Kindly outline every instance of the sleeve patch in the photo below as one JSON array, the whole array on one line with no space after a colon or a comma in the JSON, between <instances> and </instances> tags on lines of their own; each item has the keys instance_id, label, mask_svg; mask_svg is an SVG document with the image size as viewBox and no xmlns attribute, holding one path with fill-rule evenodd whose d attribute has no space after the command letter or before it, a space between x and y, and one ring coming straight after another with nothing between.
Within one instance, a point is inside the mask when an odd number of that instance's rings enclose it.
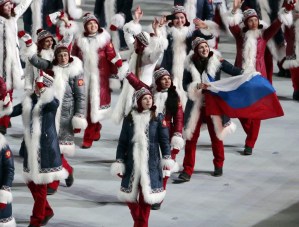
<instances>
[{"instance_id":1,"label":"sleeve patch","mask_svg":"<svg viewBox=\"0 0 299 227\"><path fill-rule=\"evenodd\" d=\"M165 127L167 127L167 123L166 120L163 120L162 122L162 126Z\"/></svg>"},{"instance_id":2,"label":"sleeve patch","mask_svg":"<svg viewBox=\"0 0 299 227\"><path fill-rule=\"evenodd\" d=\"M8 159L11 157L11 151L9 150L8 149L5 153L5 158Z\"/></svg>"},{"instance_id":3,"label":"sleeve patch","mask_svg":"<svg viewBox=\"0 0 299 227\"><path fill-rule=\"evenodd\" d=\"M78 86L83 86L84 84L84 80L83 79L79 79L78 82Z\"/></svg>"}]
</instances>

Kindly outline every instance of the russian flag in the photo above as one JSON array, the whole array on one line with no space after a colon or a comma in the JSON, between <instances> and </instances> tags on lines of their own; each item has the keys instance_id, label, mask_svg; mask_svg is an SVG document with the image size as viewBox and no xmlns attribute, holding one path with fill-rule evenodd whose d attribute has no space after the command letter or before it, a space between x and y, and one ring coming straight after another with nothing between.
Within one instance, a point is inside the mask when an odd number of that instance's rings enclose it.
<instances>
[{"instance_id":1,"label":"russian flag","mask_svg":"<svg viewBox=\"0 0 299 227\"><path fill-rule=\"evenodd\" d=\"M260 74L255 73L248 75L243 75L232 77L209 83L208 91L205 93L206 105L206 113L209 115L225 115L232 118L244 118L264 120L271 118L279 117L284 115L283 110L276 95L276 91L275 90L268 80L261 76Z\"/></svg>"}]
</instances>

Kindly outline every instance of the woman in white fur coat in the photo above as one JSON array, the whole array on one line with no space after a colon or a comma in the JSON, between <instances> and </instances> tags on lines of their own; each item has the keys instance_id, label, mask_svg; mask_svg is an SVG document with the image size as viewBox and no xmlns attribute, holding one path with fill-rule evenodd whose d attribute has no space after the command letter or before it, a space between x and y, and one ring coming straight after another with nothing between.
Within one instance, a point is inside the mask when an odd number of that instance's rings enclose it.
<instances>
[{"instance_id":1,"label":"woman in white fur coat","mask_svg":"<svg viewBox=\"0 0 299 227\"><path fill-rule=\"evenodd\" d=\"M72 55L79 57L83 62L86 91L87 113L87 117L88 125L85 131L83 139L82 148L90 148L93 142L100 139L101 121L110 116L111 112L111 90L116 89L120 87L120 82L116 79L116 75L122 70L122 61L119 55L115 51L109 34L105 29L100 28L98 19L93 14L87 13L83 18L84 32L78 35L75 39L72 51Z\"/></svg>"},{"instance_id":2,"label":"woman in white fur coat","mask_svg":"<svg viewBox=\"0 0 299 227\"><path fill-rule=\"evenodd\" d=\"M17 89L22 87L22 80L23 72L20 61L19 56L19 45L17 37L17 20L20 18L31 3L32 0L22 0L14 9L12 0L0 0L0 64L0 76L4 79L6 83L7 89L12 99L13 90L17 87ZM4 135L5 133L10 121L10 116L5 116L2 118L0 118L0 129Z\"/></svg>"},{"instance_id":3,"label":"woman in white fur coat","mask_svg":"<svg viewBox=\"0 0 299 227\"><path fill-rule=\"evenodd\" d=\"M292 96L293 100L299 101L299 48L299 4L298 2L295 6L295 10L293 12L294 22L292 25L288 26L285 27L285 38L287 42L286 53L286 58L284 62L283 63L283 67L290 70L292 82L293 91L293 95Z\"/></svg>"},{"instance_id":4,"label":"woman in white fur coat","mask_svg":"<svg viewBox=\"0 0 299 227\"><path fill-rule=\"evenodd\" d=\"M184 68L184 62L186 57L190 51L191 47L192 36L197 36L212 40L213 37L218 37L218 25L209 19L204 21L197 18L192 18L192 23L188 22L189 12L182 6L177 6L179 5L173 7L172 14L169 16L165 17L164 21L161 21L160 26L162 26L162 33L168 40L169 44L164 54L161 66L168 70L174 77L173 82L179 95L184 109L187 99L187 97L182 85L183 76ZM163 25L168 23L167 27ZM169 19L171 22L167 23Z\"/></svg>"},{"instance_id":5,"label":"woman in white fur coat","mask_svg":"<svg viewBox=\"0 0 299 227\"><path fill-rule=\"evenodd\" d=\"M183 162L183 171L178 177L183 181L189 181L194 171L195 163L196 147L197 141L199 137L202 123L206 123L212 144L214 170L213 175L216 176L220 176L223 174L224 154L223 138L227 134L234 132L236 127L227 117L211 116L206 115L205 110L205 106L209 104L205 102L204 93L211 76L215 80L219 80L219 76L220 70L234 76L242 74L243 70L232 65L221 57L220 53L217 53L215 50L211 51L206 40L198 37L192 41L192 50L186 59L183 84L188 96L188 100L185 111L185 119L184 136L186 140L184 161Z\"/></svg>"},{"instance_id":6,"label":"woman in white fur coat","mask_svg":"<svg viewBox=\"0 0 299 227\"><path fill-rule=\"evenodd\" d=\"M142 28L139 22L143 15L143 13L140 7L137 7L135 11L135 19L126 24L123 29L125 34L125 39L128 46L130 50L131 54L129 62L129 71L134 73L139 79L148 86L152 85L153 72L158 62L162 58L163 53L167 46L167 39L161 35L161 33L158 20L155 19L152 25L153 31L155 32L150 35L146 32L142 31ZM133 97L134 89L129 83L129 82L125 80L123 86L123 88L113 112L112 118L115 123L119 124L124 117L128 115L131 110L133 106L132 97Z\"/></svg>"},{"instance_id":7,"label":"woman in white fur coat","mask_svg":"<svg viewBox=\"0 0 299 227\"><path fill-rule=\"evenodd\" d=\"M163 117L161 114L155 117L155 108L153 105L153 98L151 92L147 89L143 87L135 92L137 107L124 119L117 149L116 156L116 162L111 165L111 173L122 178L120 190L117 197L122 201L126 202L131 212L132 217L134 221L134 226L143 227L147 227L151 208L151 204L161 203L165 196L166 192L163 187L163 169L170 169L173 165L173 161L170 156L169 131L168 127L162 121ZM160 154L160 149L162 154Z\"/></svg>"},{"instance_id":8,"label":"woman in white fur coat","mask_svg":"<svg viewBox=\"0 0 299 227\"><path fill-rule=\"evenodd\" d=\"M34 200L34 204L31 217L30 218L30 227L35 227L45 225L54 215L53 211L47 200L47 184L57 180L63 180L67 178L68 174L67 170L63 168L60 154L59 143L55 122L56 113L59 105L59 101L54 95L54 90L51 86L53 82L53 78L50 76L44 76L42 81L36 81L35 92L33 93L27 93L22 103L15 106L12 116L17 116L22 114L24 129L24 145L20 148L24 150L23 173L25 181L32 194Z\"/></svg>"},{"instance_id":9,"label":"woman in white fur coat","mask_svg":"<svg viewBox=\"0 0 299 227\"><path fill-rule=\"evenodd\" d=\"M60 149L63 154L70 156L74 155L75 150L74 135L87 127L87 122L85 116L86 107L85 92L82 61L76 57L70 55L69 48L68 50L69 44L60 43L55 46L54 55L54 60L50 61L40 58L35 54L30 57L30 62L36 67L41 69L54 77L53 87L55 88L57 98L61 104L58 108L56 118L55 117L57 132L58 132ZM69 174L72 175L73 170L70 168Z\"/></svg>"},{"instance_id":10,"label":"woman in white fur coat","mask_svg":"<svg viewBox=\"0 0 299 227\"><path fill-rule=\"evenodd\" d=\"M16 225L15 220L12 214L12 195L11 190L12 184L14 177L14 160L13 155L7 142L4 136L0 132L0 227L15 227ZM0 117L6 115L11 114L12 110L12 105L10 101L10 97L7 93L5 84L4 80L0 77Z\"/></svg>"},{"instance_id":11,"label":"woman in white fur coat","mask_svg":"<svg viewBox=\"0 0 299 227\"><path fill-rule=\"evenodd\" d=\"M271 82L272 78L272 74L269 74L267 70L265 58L265 51L267 43L279 30L282 24L288 26L292 24L292 15L289 10L295 7L292 1L279 10L278 16L269 27L265 28L263 24L261 23L256 11L253 9L247 9L242 13L240 8L242 4L242 0L234 0L233 8L228 14L229 28L236 41L236 51L235 66L243 68L246 73L259 71L262 76L266 78ZM261 122L261 120L241 118L239 119L246 134L244 150L244 155L252 155L253 149L257 140L259 133Z\"/></svg>"},{"instance_id":12,"label":"woman in white fur coat","mask_svg":"<svg viewBox=\"0 0 299 227\"><path fill-rule=\"evenodd\" d=\"M11 190L12 184L14 177L14 163L13 154L10 149L4 136L0 133L0 227L15 227L16 225L15 219L12 215L12 195Z\"/></svg>"}]
</instances>

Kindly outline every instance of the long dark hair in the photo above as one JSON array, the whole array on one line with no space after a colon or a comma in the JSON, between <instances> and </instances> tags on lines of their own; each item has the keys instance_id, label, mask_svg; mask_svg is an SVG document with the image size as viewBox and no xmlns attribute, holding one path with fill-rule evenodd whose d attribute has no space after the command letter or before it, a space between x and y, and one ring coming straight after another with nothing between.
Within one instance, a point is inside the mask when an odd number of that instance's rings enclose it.
<instances>
[{"instance_id":1,"label":"long dark hair","mask_svg":"<svg viewBox=\"0 0 299 227\"><path fill-rule=\"evenodd\" d=\"M168 96L166 102L165 101L166 110L170 112L171 115L176 115L176 114L178 110L179 97L177 91L176 93L176 88L175 86L171 86L168 90Z\"/></svg>"}]
</instances>

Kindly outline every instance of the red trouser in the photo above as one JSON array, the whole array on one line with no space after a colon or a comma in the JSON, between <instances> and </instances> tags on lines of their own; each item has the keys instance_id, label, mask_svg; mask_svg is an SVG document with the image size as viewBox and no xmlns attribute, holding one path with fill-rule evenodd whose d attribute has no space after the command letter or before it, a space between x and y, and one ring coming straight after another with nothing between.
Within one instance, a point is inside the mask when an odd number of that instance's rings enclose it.
<instances>
[{"instance_id":1,"label":"red trouser","mask_svg":"<svg viewBox=\"0 0 299 227\"><path fill-rule=\"evenodd\" d=\"M1 117L0 120L0 126L2 126L6 128L8 128L10 120L10 116L8 115ZM13 93L13 90L8 91L6 92L9 93L11 99L11 103L13 101L12 97Z\"/></svg>"},{"instance_id":2,"label":"red trouser","mask_svg":"<svg viewBox=\"0 0 299 227\"><path fill-rule=\"evenodd\" d=\"M184 170L183 171L191 176L194 170L196 154L196 146L200 133L200 128L202 123L205 122L207 123L208 130L210 137L212 145L212 149L214 158L213 161L215 169L216 168L220 168L223 166L224 160L224 149L223 142L217 138L212 120L210 116L206 116L204 107L202 107L200 112L200 117L197 123L195 130L191 139L186 141L185 150L185 155L183 163Z\"/></svg>"},{"instance_id":3,"label":"red trouser","mask_svg":"<svg viewBox=\"0 0 299 227\"><path fill-rule=\"evenodd\" d=\"M47 200L47 186L46 184L42 185L37 185L32 181L27 184L27 185L30 190L34 200L34 204L32 212L32 216L30 218L30 224L34 226L41 226L41 224L45 217L53 214L53 211L49 204Z\"/></svg>"},{"instance_id":4,"label":"red trouser","mask_svg":"<svg viewBox=\"0 0 299 227\"><path fill-rule=\"evenodd\" d=\"M69 174L72 174L73 173L73 169L69 164L66 159L65 159L63 154L61 154L62 165L64 169L65 168ZM50 188L55 189L53 190L57 190L58 187L60 182L58 181L53 181L53 182L48 184L47 186Z\"/></svg>"},{"instance_id":5,"label":"red trouser","mask_svg":"<svg viewBox=\"0 0 299 227\"><path fill-rule=\"evenodd\" d=\"M87 143L91 145L94 142L92 141L96 141L100 139L100 131L102 127L102 126L99 122L93 123L91 121L90 112L91 112L90 108L90 104L88 104L87 119L88 126L87 127L85 130L83 140L83 142Z\"/></svg>"},{"instance_id":6,"label":"red trouser","mask_svg":"<svg viewBox=\"0 0 299 227\"><path fill-rule=\"evenodd\" d=\"M299 67L295 68L291 68L290 70L292 82L292 85L294 89L294 91L299 91Z\"/></svg>"},{"instance_id":7,"label":"red trouser","mask_svg":"<svg viewBox=\"0 0 299 227\"><path fill-rule=\"evenodd\" d=\"M151 205L146 203L143 196L141 187L139 185L139 198L137 203L127 203L128 206L130 210L132 217L134 221L134 227L148 227L148 222L150 214L151 209Z\"/></svg>"},{"instance_id":8,"label":"red trouser","mask_svg":"<svg viewBox=\"0 0 299 227\"><path fill-rule=\"evenodd\" d=\"M253 148L254 148L255 143L258 137L261 121L261 120L250 119L240 118L239 119L240 121L244 130L247 135L245 142L245 146L247 146Z\"/></svg>"}]
</instances>

